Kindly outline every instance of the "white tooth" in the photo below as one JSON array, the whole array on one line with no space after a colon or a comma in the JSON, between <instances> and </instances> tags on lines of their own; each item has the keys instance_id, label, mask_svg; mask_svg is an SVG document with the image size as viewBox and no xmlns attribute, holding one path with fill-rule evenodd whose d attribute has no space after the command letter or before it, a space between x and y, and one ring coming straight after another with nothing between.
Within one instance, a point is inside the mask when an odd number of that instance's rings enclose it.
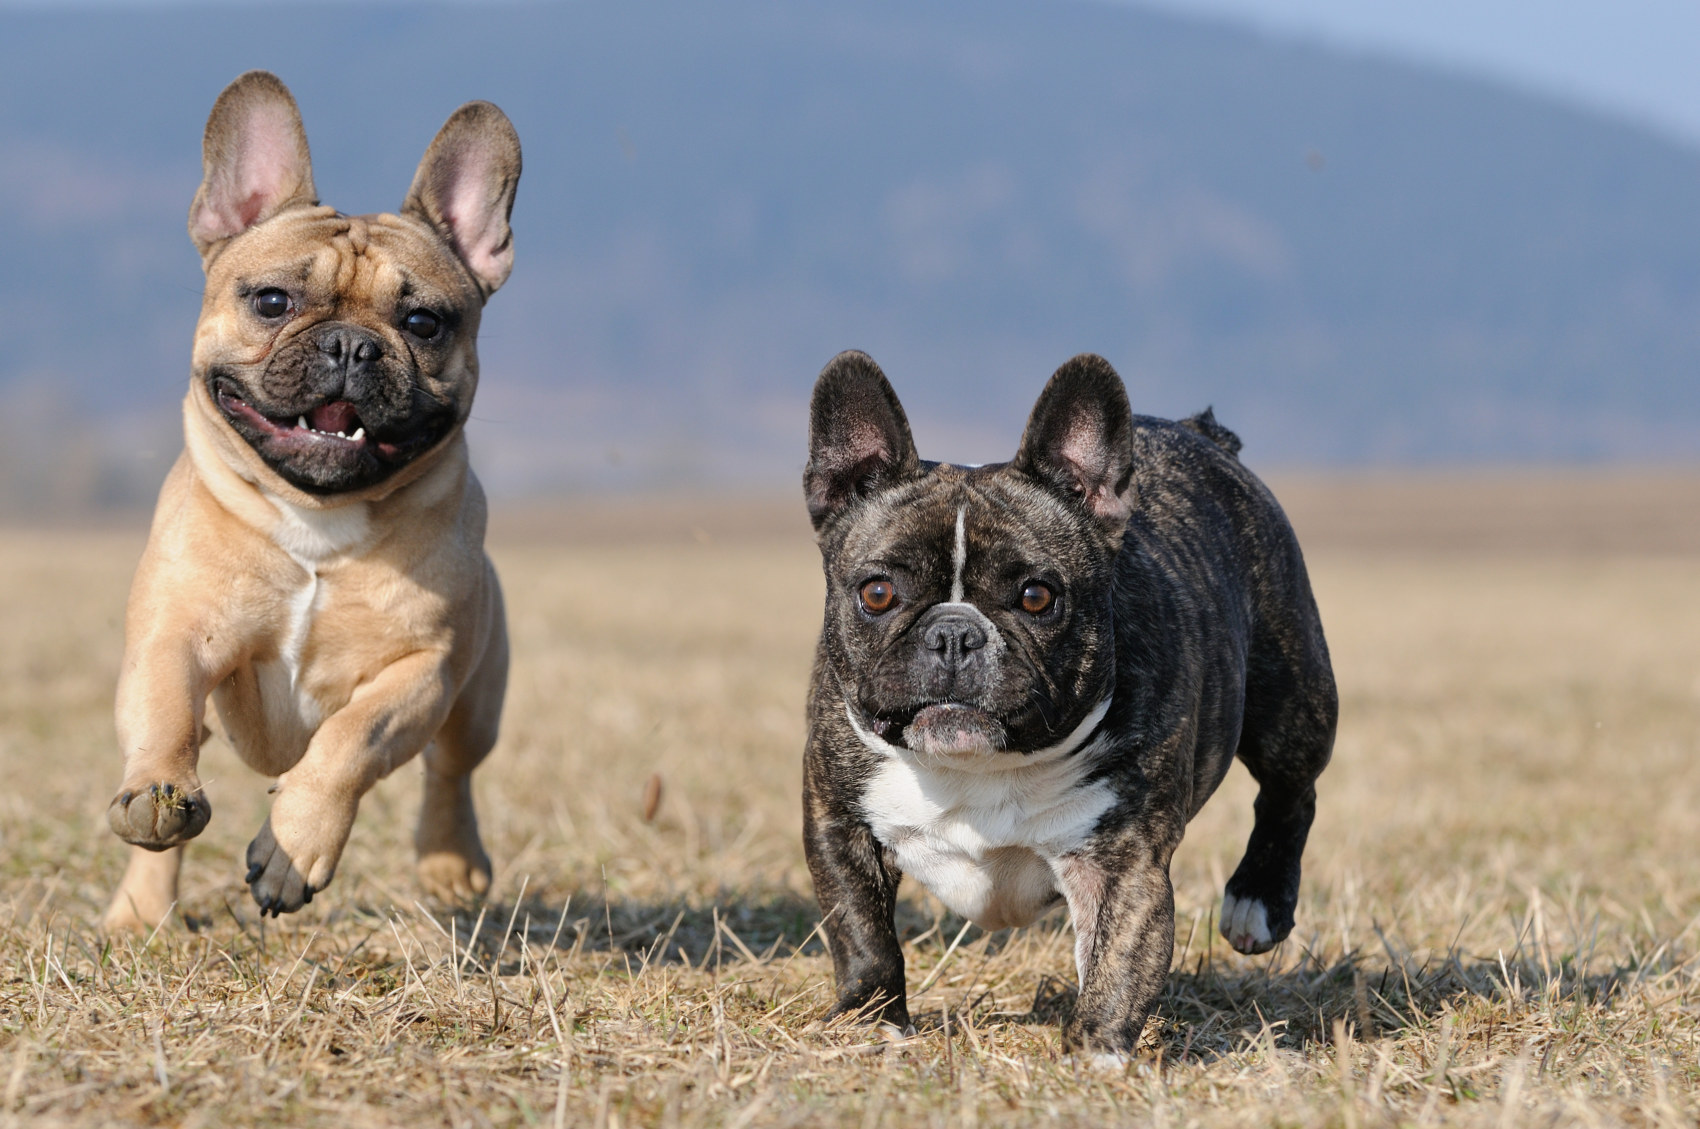
<instances>
[{"instance_id":1,"label":"white tooth","mask_svg":"<svg viewBox=\"0 0 1700 1129\"><path fill-rule=\"evenodd\" d=\"M309 426L304 416L299 416L297 423L297 428L305 430L310 430Z\"/></svg>"},{"instance_id":2,"label":"white tooth","mask_svg":"<svg viewBox=\"0 0 1700 1129\"><path fill-rule=\"evenodd\" d=\"M360 441L364 436L364 431L363 427L359 427L349 438L354 441Z\"/></svg>"}]
</instances>

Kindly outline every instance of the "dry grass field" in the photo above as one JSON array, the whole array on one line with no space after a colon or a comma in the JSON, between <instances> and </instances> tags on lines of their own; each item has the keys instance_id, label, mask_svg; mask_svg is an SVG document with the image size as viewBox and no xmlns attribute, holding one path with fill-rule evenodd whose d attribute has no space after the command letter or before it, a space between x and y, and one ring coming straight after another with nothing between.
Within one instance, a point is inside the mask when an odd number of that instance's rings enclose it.
<instances>
[{"instance_id":1,"label":"dry grass field","mask_svg":"<svg viewBox=\"0 0 1700 1129\"><path fill-rule=\"evenodd\" d=\"M0 532L0 1121L20 1124L753 1126L1691 1124L1700 1116L1700 479L1294 480L1281 488L1307 545L1344 700L1335 763L1324 776L1296 933L1269 958L1239 958L1213 933L1216 904L1250 825L1250 781L1238 769L1193 826L1175 861L1179 929L1174 970L1141 1059L1121 1074L1088 1073L1060 1054L1057 1020L1069 1007L1073 966L1066 922L983 935L909 887L903 909L916 1037L815 1024L832 995L798 836L802 699L820 604L818 562L795 504L595 506L504 514L492 550L507 587L516 651L503 740L477 786L498 882L487 904L458 911L418 903L408 848L418 769L405 768L370 796L334 885L297 916L262 923L242 884L241 851L263 817L266 786L215 739L202 762L215 819L189 852L180 915L150 939L102 939L94 925L124 861L103 814L120 772L110 717L123 601L140 529ZM643 818L651 774L664 782L654 821Z\"/></svg>"}]
</instances>

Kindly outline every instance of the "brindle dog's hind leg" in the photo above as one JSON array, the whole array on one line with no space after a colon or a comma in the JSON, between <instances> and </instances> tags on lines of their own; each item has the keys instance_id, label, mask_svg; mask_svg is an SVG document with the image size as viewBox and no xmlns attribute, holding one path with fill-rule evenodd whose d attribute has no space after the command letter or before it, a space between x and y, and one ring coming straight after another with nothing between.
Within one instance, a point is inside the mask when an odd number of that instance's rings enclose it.
<instances>
[{"instance_id":1,"label":"brindle dog's hind leg","mask_svg":"<svg viewBox=\"0 0 1700 1129\"><path fill-rule=\"evenodd\" d=\"M471 785L471 773L488 755L496 741L508 670L507 641L498 616L496 633L471 680L461 693L442 728L424 752L424 789L415 837L418 877L427 894L444 901L465 901L485 894L491 885L492 865L480 838Z\"/></svg>"},{"instance_id":2,"label":"brindle dog's hind leg","mask_svg":"<svg viewBox=\"0 0 1700 1129\"><path fill-rule=\"evenodd\" d=\"M1128 1056L1135 1051L1147 1020L1168 976L1174 946L1174 898L1168 863L1174 847L1158 829L1139 827L1128 830L1119 849L1096 850L1091 861L1066 873L1071 916L1080 945L1081 986L1073 1014L1063 1027L1064 1050L1090 1055ZM1107 1064L1125 1062L1125 1056L1107 1060Z\"/></svg>"},{"instance_id":3,"label":"brindle dog's hind leg","mask_svg":"<svg viewBox=\"0 0 1700 1129\"><path fill-rule=\"evenodd\" d=\"M1237 753L1260 786L1254 806L1255 821L1245 854L1225 888L1219 930L1237 951L1252 955L1270 950L1291 933L1300 886L1302 857L1315 811L1315 780L1330 760L1337 716L1337 693L1325 657L1303 679L1284 679L1291 692L1273 701L1258 701L1255 688L1249 693L1245 721Z\"/></svg>"}]
</instances>

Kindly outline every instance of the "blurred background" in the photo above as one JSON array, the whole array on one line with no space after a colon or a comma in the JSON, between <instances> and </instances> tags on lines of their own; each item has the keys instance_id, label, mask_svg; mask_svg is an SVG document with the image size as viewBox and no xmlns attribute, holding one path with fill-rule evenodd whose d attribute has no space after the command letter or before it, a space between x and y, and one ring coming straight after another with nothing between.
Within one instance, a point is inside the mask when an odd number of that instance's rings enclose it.
<instances>
[{"instance_id":1,"label":"blurred background","mask_svg":"<svg viewBox=\"0 0 1700 1129\"><path fill-rule=\"evenodd\" d=\"M791 495L804 460L805 404L815 373L840 348L869 350L895 381L926 456L974 463L1008 457L1043 379L1072 353L1103 352L1125 376L1137 410L1171 416L1213 405L1257 469L1401 473L1415 468L1692 467L1700 458L1700 12L1690 0L1274 0L757 0L522 3L21 3L0 1L0 513L27 517L145 507L180 445L177 420L202 276L184 229L206 113L225 82L253 66L276 70L301 102L322 198L348 212L395 209L435 128L463 100L494 99L517 123L527 161L514 216L518 265L486 315L473 457L499 502L689 491Z\"/></svg>"}]
</instances>

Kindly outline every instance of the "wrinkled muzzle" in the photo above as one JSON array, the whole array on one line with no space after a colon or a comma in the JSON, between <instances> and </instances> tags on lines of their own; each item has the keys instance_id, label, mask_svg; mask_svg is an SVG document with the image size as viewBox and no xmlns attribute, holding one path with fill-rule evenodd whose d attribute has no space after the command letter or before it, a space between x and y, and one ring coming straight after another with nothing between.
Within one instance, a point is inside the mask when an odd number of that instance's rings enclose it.
<instances>
[{"instance_id":1,"label":"wrinkled muzzle","mask_svg":"<svg viewBox=\"0 0 1700 1129\"><path fill-rule=\"evenodd\" d=\"M460 418L456 406L423 390L408 359L395 356L378 334L348 322L325 322L300 332L273 352L259 369L214 365L209 373L209 391L227 420L276 472L292 484L310 492L333 493L359 489L382 481L440 440Z\"/></svg>"},{"instance_id":2,"label":"wrinkled muzzle","mask_svg":"<svg viewBox=\"0 0 1700 1129\"><path fill-rule=\"evenodd\" d=\"M998 629L978 608L966 603L942 603L924 613L884 657L863 685L860 704L876 736L919 752L944 756L992 752L1006 746L1005 728L999 718L1005 709L1007 647Z\"/></svg>"}]
</instances>

